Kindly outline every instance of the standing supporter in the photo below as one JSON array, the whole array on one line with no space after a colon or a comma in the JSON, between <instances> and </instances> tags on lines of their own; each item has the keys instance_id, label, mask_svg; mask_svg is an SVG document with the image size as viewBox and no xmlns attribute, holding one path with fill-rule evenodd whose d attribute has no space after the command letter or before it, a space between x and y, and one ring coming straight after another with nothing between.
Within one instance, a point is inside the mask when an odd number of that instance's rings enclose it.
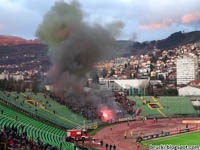
<instances>
[{"instance_id":1,"label":"standing supporter","mask_svg":"<svg viewBox=\"0 0 200 150\"><path fill-rule=\"evenodd\" d=\"M78 146L78 136L76 136L76 143Z\"/></svg>"},{"instance_id":2,"label":"standing supporter","mask_svg":"<svg viewBox=\"0 0 200 150\"><path fill-rule=\"evenodd\" d=\"M158 122L158 118L156 116L156 124Z\"/></svg>"},{"instance_id":3,"label":"standing supporter","mask_svg":"<svg viewBox=\"0 0 200 150\"><path fill-rule=\"evenodd\" d=\"M140 148L140 145L138 141L137 144L136 142L137 150L141 149Z\"/></svg>"},{"instance_id":4,"label":"standing supporter","mask_svg":"<svg viewBox=\"0 0 200 150\"><path fill-rule=\"evenodd\" d=\"M127 132L125 131L124 136L125 140L127 137Z\"/></svg>"},{"instance_id":5,"label":"standing supporter","mask_svg":"<svg viewBox=\"0 0 200 150\"><path fill-rule=\"evenodd\" d=\"M26 139L27 136L27 132L25 130L24 135Z\"/></svg>"},{"instance_id":6,"label":"standing supporter","mask_svg":"<svg viewBox=\"0 0 200 150\"><path fill-rule=\"evenodd\" d=\"M113 150L116 150L116 145L114 143Z\"/></svg>"},{"instance_id":7,"label":"standing supporter","mask_svg":"<svg viewBox=\"0 0 200 150\"><path fill-rule=\"evenodd\" d=\"M133 131L131 129L130 134L131 139L133 136Z\"/></svg>"},{"instance_id":8,"label":"standing supporter","mask_svg":"<svg viewBox=\"0 0 200 150\"><path fill-rule=\"evenodd\" d=\"M24 127L24 126L25 125L21 124L21 129L23 133Z\"/></svg>"},{"instance_id":9,"label":"standing supporter","mask_svg":"<svg viewBox=\"0 0 200 150\"><path fill-rule=\"evenodd\" d=\"M33 150L36 150L36 146L34 142L33 146Z\"/></svg>"},{"instance_id":10,"label":"standing supporter","mask_svg":"<svg viewBox=\"0 0 200 150\"><path fill-rule=\"evenodd\" d=\"M82 138L82 144L83 146L85 141L84 138Z\"/></svg>"},{"instance_id":11,"label":"standing supporter","mask_svg":"<svg viewBox=\"0 0 200 150\"><path fill-rule=\"evenodd\" d=\"M8 145L12 147L14 146L14 142L13 139L9 139L8 141Z\"/></svg>"},{"instance_id":12,"label":"standing supporter","mask_svg":"<svg viewBox=\"0 0 200 150\"><path fill-rule=\"evenodd\" d=\"M103 145L103 140L101 140L100 142L101 148Z\"/></svg>"},{"instance_id":13,"label":"standing supporter","mask_svg":"<svg viewBox=\"0 0 200 150\"><path fill-rule=\"evenodd\" d=\"M42 142L40 140L40 139L39 135L37 139L38 143Z\"/></svg>"},{"instance_id":14,"label":"standing supporter","mask_svg":"<svg viewBox=\"0 0 200 150\"><path fill-rule=\"evenodd\" d=\"M110 150L112 150L112 144L110 144Z\"/></svg>"},{"instance_id":15,"label":"standing supporter","mask_svg":"<svg viewBox=\"0 0 200 150\"><path fill-rule=\"evenodd\" d=\"M106 144L106 150L108 150L108 144Z\"/></svg>"}]
</instances>

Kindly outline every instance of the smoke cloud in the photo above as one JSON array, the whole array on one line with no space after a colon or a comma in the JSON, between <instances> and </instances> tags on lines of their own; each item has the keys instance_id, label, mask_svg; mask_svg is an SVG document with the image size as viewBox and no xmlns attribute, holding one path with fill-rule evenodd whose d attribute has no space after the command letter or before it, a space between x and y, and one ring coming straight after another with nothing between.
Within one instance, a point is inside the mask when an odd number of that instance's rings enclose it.
<instances>
[{"instance_id":1,"label":"smoke cloud","mask_svg":"<svg viewBox=\"0 0 200 150\"><path fill-rule=\"evenodd\" d=\"M85 85L85 78L87 74L91 71L96 63L102 60L107 56L110 55L114 39L114 35L115 36L119 35L120 30L124 25L120 22L111 23L109 27L114 27L112 32L110 32L110 28L102 26L98 24L89 24L83 21L84 16L79 4L76 0L68 4L63 1L57 1L51 9L46 15L43 20L42 24L40 24L36 34L41 40L48 44L52 60L52 66L49 72L49 79L56 89L56 91L62 93L64 96L64 101L69 105L73 107L79 105L79 108L87 108L90 116L91 115L102 106L105 105L111 108L117 108L114 102L112 93L107 93L93 89L86 92L84 87Z\"/></svg>"},{"instance_id":2,"label":"smoke cloud","mask_svg":"<svg viewBox=\"0 0 200 150\"><path fill-rule=\"evenodd\" d=\"M121 33L122 30L124 26L124 23L123 22L118 20L119 21L114 21L110 23L109 22L106 26L109 31L113 37L118 37Z\"/></svg>"},{"instance_id":3,"label":"smoke cloud","mask_svg":"<svg viewBox=\"0 0 200 150\"><path fill-rule=\"evenodd\" d=\"M135 31L134 34L133 32L129 40L134 41L136 41L138 37L138 35Z\"/></svg>"},{"instance_id":4,"label":"smoke cloud","mask_svg":"<svg viewBox=\"0 0 200 150\"><path fill-rule=\"evenodd\" d=\"M66 3L63 1L57 1L54 6L52 6L51 10L47 12L42 23L42 24L39 25L39 27L36 32L36 36L40 38L40 39L48 44L50 48L56 48L62 41L66 40L69 35L71 30L75 30L74 29L77 25L81 24L83 17L83 15L81 11L79 3L75 1L72 1L70 5Z\"/></svg>"}]
</instances>

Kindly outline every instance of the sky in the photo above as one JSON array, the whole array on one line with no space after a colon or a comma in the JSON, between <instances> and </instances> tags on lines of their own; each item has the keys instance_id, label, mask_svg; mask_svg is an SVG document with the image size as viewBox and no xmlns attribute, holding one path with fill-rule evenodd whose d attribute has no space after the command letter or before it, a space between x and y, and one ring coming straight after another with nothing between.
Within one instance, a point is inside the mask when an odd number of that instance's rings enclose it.
<instances>
[{"instance_id":1,"label":"sky","mask_svg":"<svg viewBox=\"0 0 200 150\"><path fill-rule=\"evenodd\" d=\"M200 0L77 0L80 4L85 16L85 21L92 23L96 22L104 25L110 22L115 21L121 21L124 23L124 27L121 32L121 34L117 39L128 40L144 41L157 40L162 39L167 37L171 34L175 32L180 31L188 32L196 30L200 30ZM56 0L0 0L0 35L10 35L22 37L28 39L32 39L36 38L35 33L39 25L42 21L45 14L54 4ZM71 0L63 0L67 2L71 2Z\"/></svg>"}]
</instances>

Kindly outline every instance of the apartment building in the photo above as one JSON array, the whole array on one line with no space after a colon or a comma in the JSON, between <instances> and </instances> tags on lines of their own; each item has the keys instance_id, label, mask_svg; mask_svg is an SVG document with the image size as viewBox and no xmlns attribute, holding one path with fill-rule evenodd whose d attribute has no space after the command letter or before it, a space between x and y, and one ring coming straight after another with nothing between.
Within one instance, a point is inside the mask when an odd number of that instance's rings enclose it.
<instances>
[{"instance_id":1,"label":"apartment building","mask_svg":"<svg viewBox=\"0 0 200 150\"><path fill-rule=\"evenodd\" d=\"M178 58L177 61L176 67L177 71L177 75L176 73L177 79L177 85L180 85L189 83L190 81L198 79L198 61L197 57L184 56L183 58Z\"/></svg>"}]
</instances>

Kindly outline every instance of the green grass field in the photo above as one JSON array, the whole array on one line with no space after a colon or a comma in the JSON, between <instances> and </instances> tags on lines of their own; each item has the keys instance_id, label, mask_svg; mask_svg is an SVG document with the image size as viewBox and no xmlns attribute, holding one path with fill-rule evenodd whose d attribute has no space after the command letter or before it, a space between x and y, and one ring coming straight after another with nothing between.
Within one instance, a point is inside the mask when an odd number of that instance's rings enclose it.
<instances>
[{"instance_id":1,"label":"green grass field","mask_svg":"<svg viewBox=\"0 0 200 150\"><path fill-rule=\"evenodd\" d=\"M162 145L167 145L167 144L175 146L188 145L196 145L200 146L200 131L197 132L187 133L175 136L168 137L164 137L157 140L146 141L142 142L142 145L147 146L152 145L150 144L155 145L159 145L164 144Z\"/></svg>"}]
</instances>

